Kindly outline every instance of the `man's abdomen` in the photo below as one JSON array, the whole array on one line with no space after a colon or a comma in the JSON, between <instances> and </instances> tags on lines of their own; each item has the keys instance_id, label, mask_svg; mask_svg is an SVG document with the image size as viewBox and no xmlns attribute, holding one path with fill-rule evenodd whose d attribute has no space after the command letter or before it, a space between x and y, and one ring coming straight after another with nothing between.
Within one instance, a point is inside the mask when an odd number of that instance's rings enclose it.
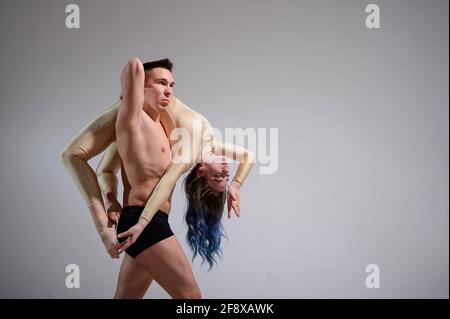
<instances>
[{"instance_id":1,"label":"man's abdomen","mask_svg":"<svg viewBox=\"0 0 450 319\"><path fill-rule=\"evenodd\" d=\"M159 180L153 178L143 183L133 187L131 187L128 198L128 206L145 206L149 197ZM170 209L170 200L168 200L158 209L162 211L169 213Z\"/></svg>"}]
</instances>

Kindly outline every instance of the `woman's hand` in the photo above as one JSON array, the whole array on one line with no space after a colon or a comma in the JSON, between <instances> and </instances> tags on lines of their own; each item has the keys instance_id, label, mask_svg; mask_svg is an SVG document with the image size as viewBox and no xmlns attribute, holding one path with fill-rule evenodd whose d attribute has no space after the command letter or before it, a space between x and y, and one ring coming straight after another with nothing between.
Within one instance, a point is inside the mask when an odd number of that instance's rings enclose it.
<instances>
[{"instance_id":1,"label":"woman's hand","mask_svg":"<svg viewBox=\"0 0 450 319\"><path fill-rule=\"evenodd\" d=\"M118 240L117 242L115 227L109 228L109 227L100 231L99 230L99 234L108 254L109 254L111 258L115 259L119 259L118 246Z\"/></svg>"},{"instance_id":2,"label":"woman's hand","mask_svg":"<svg viewBox=\"0 0 450 319\"><path fill-rule=\"evenodd\" d=\"M126 240L118 245L118 252L119 254L123 252L124 251L135 242L140 235L143 230L145 226L145 225L141 224L138 222L137 224L133 226L127 231L117 235L118 238L128 237Z\"/></svg>"},{"instance_id":3,"label":"woman's hand","mask_svg":"<svg viewBox=\"0 0 450 319\"><path fill-rule=\"evenodd\" d=\"M239 182L233 181L229 184L228 191L228 196L227 200L228 208L228 218L231 218L231 209L232 207L237 217L240 217L240 197L239 190L241 185Z\"/></svg>"}]
</instances>

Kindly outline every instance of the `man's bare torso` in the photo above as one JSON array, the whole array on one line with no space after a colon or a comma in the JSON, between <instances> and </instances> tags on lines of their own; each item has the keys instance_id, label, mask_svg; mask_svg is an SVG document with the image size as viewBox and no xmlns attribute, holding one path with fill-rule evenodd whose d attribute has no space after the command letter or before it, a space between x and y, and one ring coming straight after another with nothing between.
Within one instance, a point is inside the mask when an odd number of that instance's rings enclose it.
<instances>
[{"instance_id":1,"label":"man's bare torso","mask_svg":"<svg viewBox=\"0 0 450 319\"><path fill-rule=\"evenodd\" d=\"M141 125L135 127L131 130L116 128L116 138L118 150L122 159L122 166L127 174L122 173L122 177L124 188L124 193L123 206L138 205L145 205L150 195L172 159L171 152L171 143L177 143L174 140L170 141L169 138L173 129L183 127L195 120L203 122L206 127L210 127L209 123L203 116L189 108L176 98L174 97L165 112L160 113L160 123L155 123L143 109L141 115ZM168 213L170 209L170 199L159 209Z\"/></svg>"},{"instance_id":2,"label":"man's bare torso","mask_svg":"<svg viewBox=\"0 0 450 319\"><path fill-rule=\"evenodd\" d=\"M146 204L148 198L171 161L170 144L163 127L160 122L156 122L143 111L142 111L139 124L130 129L117 129L116 132L117 145L126 174L126 180L123 185L129 183L129 192L126 203L124 198L124 206L138 205L142 206ZM159 208L167 214L170 210L170 199Z\"/></svg>"}]
</instances>

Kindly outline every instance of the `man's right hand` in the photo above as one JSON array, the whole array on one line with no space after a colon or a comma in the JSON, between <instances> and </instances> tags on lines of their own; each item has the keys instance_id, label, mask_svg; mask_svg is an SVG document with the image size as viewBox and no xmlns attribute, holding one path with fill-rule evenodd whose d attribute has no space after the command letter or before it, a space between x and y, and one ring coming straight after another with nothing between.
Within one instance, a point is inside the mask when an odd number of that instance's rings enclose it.
<instances>
[{"instance_id":1,"label":"man's right hand","mask_svg":"<svg viewBox=\"0 0 450 319\"><path fill-rule=\"evenodd\" d=\"M122 207L115 197L110 197L105 200L105 206L107 211L108 221L108 228L110 228L117 225L118 222L121 214L122 208Z\"/></svg>"}]
</instances>

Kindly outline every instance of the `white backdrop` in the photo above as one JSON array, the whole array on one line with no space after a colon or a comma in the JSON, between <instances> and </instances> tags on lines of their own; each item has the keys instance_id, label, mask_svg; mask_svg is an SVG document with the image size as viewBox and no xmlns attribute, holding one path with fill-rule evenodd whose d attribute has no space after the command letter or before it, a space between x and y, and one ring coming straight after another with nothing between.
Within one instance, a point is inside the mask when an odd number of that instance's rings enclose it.
<instances>
[{"instance_id":1,"label":"white backdrop","mask_svg":"<svg viewBox=\"0 0 450 319\"><path fill-rule=\"evenodd\" d=\"M224 260L210 273L196 260L192 266L204 298L448 298L449 268L448 211L449 207L448 72L448 1L379 1L381 29L368 29L365 24L367 1L289 1L119 0L72 1L80 7L80 29L69 29L65 27L67 1L45 0L37 1L12 0L0 2L1 69L0 150L1 206L0 241L3 254L0 263L0 298L109 298L113 296L120 263L107 256L81 197L59 160L60 151L87 121L118 99L120 69L134 55L146 61L168 57L174 62L175 96L202 114L223 133L226 128L278 128L277 173L268 175L259 174L264 163L258 163L241 191L242 218L223 221L230 240L224 242ZM183 219L185 204L179 181L174 193L170 224L190 258ZM80 268L80 289L65 287L66 265L77 264ZM368 264L378 264L380 271L380 288L368 289L365 284ZM169 298L157 284L153 284L145 298ZM99 157L90 161L95 168Z\"/></svg>"}]
</instances>

